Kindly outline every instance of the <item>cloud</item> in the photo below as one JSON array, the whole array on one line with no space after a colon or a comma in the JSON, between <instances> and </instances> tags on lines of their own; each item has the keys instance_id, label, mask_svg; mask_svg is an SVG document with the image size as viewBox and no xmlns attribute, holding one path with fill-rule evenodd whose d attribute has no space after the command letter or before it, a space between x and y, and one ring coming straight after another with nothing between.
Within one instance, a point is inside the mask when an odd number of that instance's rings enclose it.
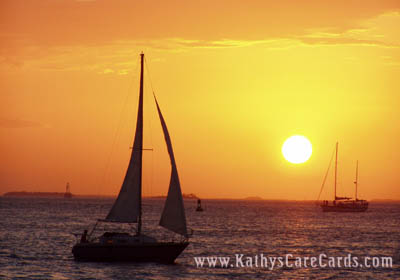
<instances>
[{"instance_id":1,"label":"cloud","mask_svg":"<svg viewBox=\"0 0 400 280\"><path fill-rule=\"evenodd\" d=\"M312 29L307 32L309 33L302 36L293 37L305 44L316 45L347 45L370 46L389 48L400 48L400 29L397 27L400 26L400 12L389 12L367 20L360 22L358 28L349 29L341 32L333 32L332 30L320 29Z\"/></svg>"},{"instance_id":2,"label":"cloud","mask_svg":"<svg viewBox=\"0 0 400 280\"><path fill-rule=\"evenodd\" d=\"M10 119L0 118L0 127L3 128L24 128L41 127L45 127L44 125L38 122L26 120L16 119Z\"/></svg>"},{"instance_id":3,"label":"cloud","mask_svg":"<svg viewBox=\"0 0 400 280\"><path fill-rule=\"evenodd\" d=\"M115 71L111 69L107 68L108 69L105 69L101 72L99 73L105 74L114 73Z\"/></svg>"},{"instance_id":4,"label":"cloud","mask_svg":"<svg viewBox=\"0 0 400 280\"><path fill-rule=\"evenodd\" d=\"M68 1L50 1L44 0L40 6L44 8L43 15L52 18L50 12L61 4L66 10L77 9L77 15L91 7L94 19L101 27L105 21L111 20L110 25L100 32L91 21L81 22L79 27L75 26L76 22L65 22L61 14L60 23L56 22L51 26L51 19L42 19L37 23L29 23L37 26L29 32L10 25L15 19L10 16L3 18L5 29L0 31L0 64L13 67L28 67L36 69L56 71L93 71L97 73L127 75L137 62L137 53L143 50L174 53L185 52L195 49L213 49L238 48L258 45L271 50L279 50L302 46L354 46L388 48L396 49L400 47L400 23L400 14L396 6L383 2L375 7L369 7L367 11L359 11L359 6L354 7L350 3L345 17L331 17L318 1L309 3L315 10L306 12L318 18L312 20L297 14L294 18L289 18L287 13L296 12L296 8L290 6L282 16L287 22L281 22L281 18L273 15L269 18L259 18L256 7L246 7L241 16L237 15L236 22L231 22L231 17L225 19L233 25L227 26L224 20L227 15L221 13L219 24L215 23L210 30L210 23L218 19L212 18L209 22L202 18L194 25L193 18L185 15L186 30L171 19L155 30L153 26L139 23L137 19L125 18L125 12L117 9L125 8L126 2L116 1L116 8L98 5L98 1L80 3ZM119 17L114 18L114 13L110 18L101 16L106 8L118 13ZM281 10L284 5L270 3L272 10ZM250 22L239 26L236 25L247 18ZM11 12L17 7L7 2ZM29 8L17 12L30 14ZM243 4L234 3L234 8L243 7ZM146 26L146 28L135 29L131 26ZM142 34L142 29L149 30L150 34ZM193 9L188 7L187 14L194 13ZM396 55L391 63L396 63ZM272 24L277 24L274 28L270 28ZM256 5L267 5L260 2ZM52 34L55 29L58 35ZM164 30L167 25L170 30ZM114 20L120 24L116 26ZM18 0L14 3L23 3ZM335 8L339 9L340 3ZM87 30L81 35L82 30Z\"/></svg>"},{"instance_id":5,"label":"cloud","mask_svg":"<svg viewBox=\"0 0 400 280\"><path fill-rule=\"evenodd\" d=\"M233 40L261 40L274 38L305 35L307 30L315 28L328 29L344 32L350 29L358 28L359 23L389 12L400 10L400 1L394 0L368 1L362 5L357 1L350 0L329 2L318 0L310 0L300 5L294 5L292 0L270 1L256 0L245 3L239 0L221 0L216 2L212 0L194 1L175 0L163 1L115 0L111 1L45 0L34 1L16 0L5 0L0 2L0 26L0 40L4 43L18 47L22 44L42 47L88 45L103 45L118 41L158 40L165 38L183 38L187 40L220 41L226 38ZM6 44L0 44L1 48Z\"/></svg>"},{"instance_id":6,"label":"cloud","mask_svg":"<svg viewBox=\"0 0 400 280\"><path fill-rule=\"evenodd\" d=\"M224 39L211 41L205 40L189 40L182 38L175 38L170 41L178 46L186 47L191 48L224 48L241 47L253 45L255 44L264 42L265 41L249 40L236 40Z\"/></svg>"},{"instance_id":7,"label":"cloud","mask_svg":"<svg viewBox=\"0 0 400 280\"><path fill-rule=\"evenodd\" d=\"M310 45L342 45L365 46L375 46L393 48L399 48L400 46L399 44L393 44L387 43L377 40L368 40L352 38L338 37L340 38L326 37L304 37L302 38L298 38L302 43Z\"/></svg>"}]
</instances>

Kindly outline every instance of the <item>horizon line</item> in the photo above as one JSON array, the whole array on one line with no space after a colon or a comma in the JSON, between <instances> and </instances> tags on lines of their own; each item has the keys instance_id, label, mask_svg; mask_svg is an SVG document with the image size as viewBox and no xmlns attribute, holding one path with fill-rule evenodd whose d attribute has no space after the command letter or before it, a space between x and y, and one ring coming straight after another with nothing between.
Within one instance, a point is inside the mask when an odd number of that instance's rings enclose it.
<instances>
[{"instance_id":1,"label":"horizon line","mask_svg":"<svg viewBox=\"0 0 400 280\"><path fill-rule=\"evenodd\" d=\"M213 197L201 198L194 194L183 194L183 196L187 195L188 196L193 195L196 197L182 197L185 199L193 199L193 200L197 199L208 200L236 200L259 201L311 201L309 202L323 201L324 199L320 200L314 199L298 199L276 198L265 198L257 196L252 196L237 198L221 197L223 198ZM17 191L12 191L1 194L2 197L24 197L23 193L26 193L25 197L35 197L34 193L38 196L43 195L42 197L46 197L46 194L54 196L63 196L66 192L39 192ZM76 194L70 193L76 198L116 198L117 195L106 194L100 195L102 194ZM371 198L370 201L392 201L394 202L399 201L400 203L400 199L379 198ZM167 195L146 195L142 198L165 198ZM15 193L18 195L11 195Z\"/></svg>"}]
</instances>

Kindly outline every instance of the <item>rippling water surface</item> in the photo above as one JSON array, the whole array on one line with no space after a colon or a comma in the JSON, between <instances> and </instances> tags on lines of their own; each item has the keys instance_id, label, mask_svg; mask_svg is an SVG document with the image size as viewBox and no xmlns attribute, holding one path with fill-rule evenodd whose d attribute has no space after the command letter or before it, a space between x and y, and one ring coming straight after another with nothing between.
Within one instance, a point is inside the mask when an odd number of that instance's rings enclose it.
<instances>
[{"instance_id":1,"label":"rippling water surface","mask_svg":"<svg viewBox=\"0 0 400 280\"><path fill-rule=\"evenodd\" d=\"M189 227L195 231L189 246L180 256L174 265L153 264L103 263L77 262L73 260L71 249L76 240L73 233L79 233L93 225L95 220L106 215L112 204L113 199L74 199L20 198L0 197L0 279L153 279L253 279L257 278L276 279L297 279L301 278L322 279L400 279L400 203L372 203L367 213L323 213L310 202L247 201L233 200L203 200L204 212L194 212L196 201L190 200L185 201L186 213ZM291 261L298 257L317 257L322 253L332 257L352 255L360 257L389 256L393 258L393 268L310 268L282 267L271 270L264 267L234 267L224 268L219 265L215 268L197 268L194 257L210 257L214 256L231 257L232 264L236 264L234 254L244 254L244 258L262 254L273 257L292 255ZM163 231L157 226L163 204L162 199L144 199L144 231L150 234L162 235Z\"/></svg>"}]
</instances>

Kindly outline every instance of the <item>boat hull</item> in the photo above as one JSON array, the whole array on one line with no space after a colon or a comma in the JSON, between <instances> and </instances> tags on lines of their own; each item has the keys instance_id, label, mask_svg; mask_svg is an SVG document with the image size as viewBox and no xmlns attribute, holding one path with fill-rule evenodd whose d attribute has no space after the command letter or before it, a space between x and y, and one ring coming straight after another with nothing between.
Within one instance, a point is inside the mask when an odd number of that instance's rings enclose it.
<instances>
[{"instance_id":1,"label":"boat hull","mask_svg":"<svg viewBox=\"0 0 400 280\"><path fill-rule=\"evenodd\" d=\"M368 209L368 205L354 205L356 206L350 205L321 205L322 211L325 212L364 212Z\"/></svg>"},{"instance_id":2,"label":"boat hull","mask_svg":"<svg viewBox=\"0 0 400 280\"><path fill-rule=\"evenodd\" d=\"M77 243L72 249L75 260L82 261L109 262L119 261L136 262L150 262L173 263L175 260L188 245L188 242L174 243L176 242L158 242L154 243L126 244L114 244L92 243Z\"/></svg>"}]
</instances>

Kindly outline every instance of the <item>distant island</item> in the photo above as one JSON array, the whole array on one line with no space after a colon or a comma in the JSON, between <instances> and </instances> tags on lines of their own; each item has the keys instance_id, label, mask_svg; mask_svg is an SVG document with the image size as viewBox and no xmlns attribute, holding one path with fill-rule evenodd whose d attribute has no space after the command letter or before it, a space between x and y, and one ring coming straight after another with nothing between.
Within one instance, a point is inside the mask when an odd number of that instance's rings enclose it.
<instances>
[{"instance_id":1,"label":"distant island","mask_svg":"<svg viewBox=\"0 0 400 280\"><path fill-rule=\"evenodd\" d=\"M57 197L55 198L64 197L65 193L53 192L30 192L22 191L20 192L8 192L3 195L3 196L20 197ZM71 194L72 198L73 197L76 196Z\"/></svg>"},{"instance_id":2,"label":"distant island","mask_svg":"<svg viewBox=\"0 0 400 280\"><path fill-rule=\"evenodd\" d=\"M17 191L12 192L8 192L3 194L3 196L8 197L32 197L63 198L66 193L56 192L37 192ZM243 198L206 198L213 200L236 200L259 201L283 201L283 202L287 201L306 202L315 203L315 200L306 200L298 199L300 200L286 199L265 199L261 197L257 196L251 196ZM70 194L75 198L115 198L117 195L94 195L88 194L84 195ZM400 199L371 199L371 202L384 203L396 203L400 202ZM197 195L192 193L188 194L184 194L182 195L184 199L200 199ZM158 196L144 196L143 199L160 198L166 198L165 194Z\"/></svg>"},{"instance_id":3,"label":"distant island","mask_svg":"<svg viewBox=\"0 0 400 280\"><path fill-rule=\"evenodd\" d=\"M65 197L65 193L57 192L32 192L21 191L17 192L8 192L3 195L3 196L10 197L38 197L57 198L61 198ZM110 197L114 198L116 196L95 195L79 195L71 194L71 197L89 198L102 197ZM192 194L184 194L182 195L184 199L198 199L198 198L195 194L191 193ZM148 197L143 197L146 198L166 198L166 196L150 196Z\"/></svg>"},{"instance_id":4,"label":"distant island","mask_svg":"<svg viewBox=\"0 0 400 280\"><path fill-rule=\"evenodd\" d=\"M263 200L263 198L256 196L250 196L252 197L247 197L243 199L245 200Z\"/></svg>"},{"instance_id":5,"label":"distant island","mask_svg":"<svg viewBox=\"0 0 400 280\"><path fill-rule=\"evenodd\" d=\"M185 199L198 199L198 198L195 194L191 193L192 194L182 194L182 197ZM164 196L150 196L144 198L166 198L165 194Z\"/></svg>"}]
</instances>

